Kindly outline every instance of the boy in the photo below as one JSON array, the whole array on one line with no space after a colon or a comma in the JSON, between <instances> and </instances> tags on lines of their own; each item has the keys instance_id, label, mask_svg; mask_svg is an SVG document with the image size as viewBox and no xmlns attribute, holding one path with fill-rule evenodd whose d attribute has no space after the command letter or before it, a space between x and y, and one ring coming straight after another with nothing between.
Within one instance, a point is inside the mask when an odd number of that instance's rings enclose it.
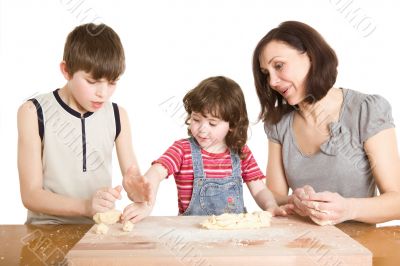
<instances>
[{"instance_id":1,"label":"boy","mask_svg":"<svg viewBox=\"0 0 400 266\"><path fill-rule=\"evenodd\" d=\"M118 80L125 70L125 59L123 47L117 34L109 27L103 24L97 25L91 23L76 27L68 36L64 48L63 60L60 64L60 69L67 82L62 88L49 93L40 95L22 104L18 112L18 165L21 195L24 206L28 209L27 223L39 224L46 223L93 223L92 216L97 212L103 212L114 208L114 202L121 197L122 186L111 187L112 162L112 150L115 143L121 171L125 173L130 165L138 166L132 147L129 121L126 111L114 103L108 101L114 92ZM140 175L138 167L133 167L134 173ZM126 177L123 182L125 188Z\"/></svg>"}]
</instances>

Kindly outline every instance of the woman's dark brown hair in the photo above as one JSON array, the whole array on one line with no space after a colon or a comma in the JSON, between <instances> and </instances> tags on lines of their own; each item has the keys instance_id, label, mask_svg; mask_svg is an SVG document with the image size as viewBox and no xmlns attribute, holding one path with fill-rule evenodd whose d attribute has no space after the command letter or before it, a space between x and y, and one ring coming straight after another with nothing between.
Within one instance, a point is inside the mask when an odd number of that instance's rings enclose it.
<instances>
[{"instance_id":1,"label":"woman's dark brown hair","mask_svg":"<svg viewBox=\"0 0 400 266\"><path fill-rule=\"evenodd\" d=\"M241 150L247 141L247 132L249 123L245 101L243 93L239 85L231 79L221 76L211 77L204 80L197 86L186 94L183 99L184 107L188 115L185 122L188 126L192 112L196 112L200 113L204 116L210 114L223 120L229 123L230 130L225 138L226 145L234 152L238 154L243 159L244 155ZM189 129L188 131L189 135L192 135Z\"/></svg>"},{"instance_id":2,"label":"woman's dark brown hair","mask_svg":"<svg viewBox=\"0 0 400 266\"><path fill-rule=\"evenodd\" d=\"M97 25L92 23L77 26L68 36L65 45L63 59L66 63L68 72L71 76L77 71L82 70L91 74L94 79L98 79L105 78L109 81L115 81L125 71L125 59L123 46L117 33L111 28L104 24Z\"/></svg>"},{"instance_id":3,"label":"woman's dark brown hair","mask_svg":"<svg viewBox=\"0 0 400 266\"><path fill-rule=\"evenodd\" d=\"M269 84L269 76L260 70L260 56L265 46L272 41L281 41L287 44L302 53L307 53L310 59L311 65L306 78L306 97L303 101L307 103L312 103L318 101L323 98L336 82L338 61L337 57L333 49L329 46L321 35L314 29L306 24L295 21L286 21L270 31L260 40L255 49L253 56L253 73L256 90L261 106L261 111L258 118L270 124L275 124L280 121L283 115L294 110L294 107L289 105L280 94L272 89Z\"/></svg>"}]
</instances>

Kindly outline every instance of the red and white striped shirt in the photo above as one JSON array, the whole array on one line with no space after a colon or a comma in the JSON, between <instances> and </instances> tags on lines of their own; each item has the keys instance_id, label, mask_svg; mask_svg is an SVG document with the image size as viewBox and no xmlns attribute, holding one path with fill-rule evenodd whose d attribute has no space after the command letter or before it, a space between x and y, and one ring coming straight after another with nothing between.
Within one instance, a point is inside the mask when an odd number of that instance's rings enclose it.
<instances>
[{"instance_id":1,"label":"red and white striped shirt","mask_svg":"<svg viewBox=\"0 0 400 266\"><path fill-rule=\"evenodd\" d=\"M192 194L194 176L190 143L187 139L182 139L177 141L157 160L152 163L159 163L167 169L169 175L174 175L178 193L178 201L179 213L182 214L187 208L190 202ZM204 170L207 178L223 178L232 175L232 166L230 153L229 149L222 153L217 154L208 152L201 148ZM241 160L241 169L243 182L247 182L265 178L247 145L242 148L245 159Z\"/></svg>"}]
</instances>

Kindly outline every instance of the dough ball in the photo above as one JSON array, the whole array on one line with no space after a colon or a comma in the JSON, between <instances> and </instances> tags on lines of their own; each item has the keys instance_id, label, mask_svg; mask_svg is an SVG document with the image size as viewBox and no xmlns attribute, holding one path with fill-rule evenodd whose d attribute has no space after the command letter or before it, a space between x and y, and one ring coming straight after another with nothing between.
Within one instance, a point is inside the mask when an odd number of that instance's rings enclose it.
<instances>
[{"instance_id":1,"label":"dough ball","mask_svg":"<svg viewBox=\"0 0 400 266\"><path fill-rule=\"evenodd\" d=\"M94 220L96 224L104 223L105 224L113 224L117 223L120 219L121 213L120 211L114 209L106 212L101 213L97 213L93 216L93 220Z\"/></svg>"},{"instance_id":2,"label":"dough ball","mask_svg":"<svg viewBox=\"0 0 400 266\"><path fill-rule=\"evenodd\" d=\"M96 234L103 234L103 235L107 234L108 230L109 230L108 226L102 223L101 223L97 225L96 230Z\"/></svg>"},{"instance_id":3,"label":"dough ball","mask_svg":"<svg viewBox=\"0 0 400 266\"><path fill-rule=\"evenodd\" d=\"M126 232L128 232L132 231L132 230L134 226L134 224L130 221L126 221L123 225L122 230Z\"/></svg>"}]
</instances>

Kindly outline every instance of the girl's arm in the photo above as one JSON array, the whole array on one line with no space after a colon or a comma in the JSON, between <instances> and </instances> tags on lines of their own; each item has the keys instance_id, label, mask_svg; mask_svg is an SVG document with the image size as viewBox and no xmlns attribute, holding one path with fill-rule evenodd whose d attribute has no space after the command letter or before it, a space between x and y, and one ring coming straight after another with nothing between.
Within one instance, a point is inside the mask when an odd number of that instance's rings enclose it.
<instances>
[{"instance_id":1,"label":"girl's arm","mask_svg":"<svg viewBox=\"0 0 400 266\"><path fill-rule=\"evenodd\" d=\"M136 176L132 178L129 178L128 185L133 193L140 196L138 198L143 198L146 202L141 201L132 203L125 208L121 217L123 221L129 220L135 223L150 215L151 212L155 204L155 201L159 186L160 182L166 178L168 174L168 172L165 167L158 163L154 163L148 170L145 174L145 176Z\"/></svg>"},{"instance_id":2,"label":"girl's arm","mask_svg":"<svg viewBox=\"0 0 400 266\"><path fill-rule=\"evenodd\" d=\"M269 189L265 186L264 182L260 179L252 181L246 183L249 189L251 194L259 207L264 210L278 206L276 201L275 200L274 196Z\"/></svg>"},{"instance_id":3,"label":"girl's arm","mask_svg":"<svg viewBox=\"0 0 400 266\"><path fill-rule=\"evenodd\" d=\"M276 215L280 215L284 216L291 212L293 208L293 206L288 204L284 206L279 207L276 202L274 197L270 190L265 186L264 182L260 179L256 180L250 181L246 183L250 191L250 192L258 205L262 210L266 210L271 212L274 216Z\"/></svg>"},{"instance_id":4,"label":"girl's arm","mask_svg":"<svg viewBox=\"0 0 400 266\"><path fill-rule=\"evenodd\" d=\"M38 132L38 119L35 106L32 102L28 101L21 106L18 111L18 165L20 184L21 199L25 207L31 211L53 215L62 216L86 216L90 217L94 215L96 211L113 208L113 203L119 196L118 189L109 189L105 188L100 191L96 192L92 199L79 199L63 196L43 189L43 182L41 148L41 140Z\"/></svg>"}]
</instances>

